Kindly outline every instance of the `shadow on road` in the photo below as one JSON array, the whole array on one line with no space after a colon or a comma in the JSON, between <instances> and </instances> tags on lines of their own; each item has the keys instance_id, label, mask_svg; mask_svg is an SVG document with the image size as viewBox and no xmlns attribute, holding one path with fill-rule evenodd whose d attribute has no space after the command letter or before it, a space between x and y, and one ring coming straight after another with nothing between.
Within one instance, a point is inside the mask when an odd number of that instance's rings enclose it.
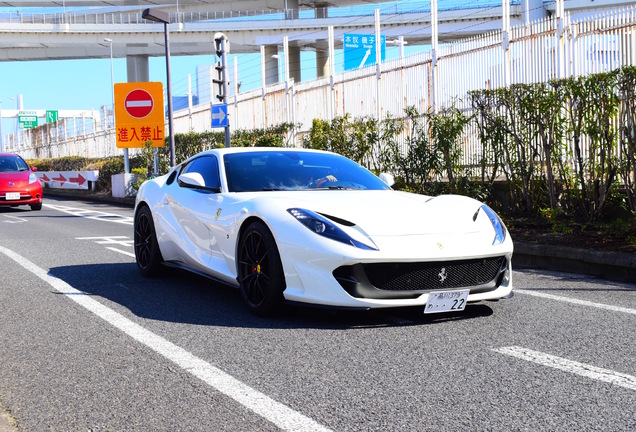
<instances>
[{"instance_id":1,"label":"shadow on road","mask_svg":"<svg viewBox=\"0 0 636 432\"><path fill-rule=\"evenodd\" d=\"M285 328L343 329L431 324L453 320L476 319L492 315L493 311L488 304L468 305L465 311L460 313L423 315L423 308L382 309L369 311L325 309L288 304L279 315L274 317L261 317L253 315L243 306L239 290L182 270L167 268L166 275L160 278L143 278L134 263L118 263L69 266L52 268L50 274L64 281L73 287L91 296L99 297L124 307L138 317L161 321L200 325L272 329Z\"/></svg>"}]
</instances>

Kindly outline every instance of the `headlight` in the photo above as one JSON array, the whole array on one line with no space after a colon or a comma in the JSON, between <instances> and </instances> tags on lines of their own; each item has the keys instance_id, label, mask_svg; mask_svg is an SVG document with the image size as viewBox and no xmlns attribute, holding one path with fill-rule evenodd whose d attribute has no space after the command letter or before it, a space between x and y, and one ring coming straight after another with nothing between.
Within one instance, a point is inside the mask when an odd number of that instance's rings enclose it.
<instances>
[{"instance_id":1,"label":"headlight","mask_svg":"<svg viewBox=\"0 0 636 432\"><path fill-rule=\"evenodd\" d=\"M32 172L31 172L29 176L29 184L32 184L38 181L40 181L39 180L36 174Z\"/></svg>"},{"instance_id":2,"label":"headlight","mask_svg":"<svg viewBox=\"0 0 636 432\"><path fill-rule=\"evenodd\" d=\"M312 211L298 208L293 208L286 210L297 220L313 232L317 234L342 243L348 244L361 249L368 250L379 250L373 245L369 245L359 240L354 239L348 234L328 219Z\"/></svg>"},{"instance_id":3,"label":"headlight","mask_svg":"<svg viewBox=\"0 0 636 432\"><path fill-rule=\"evenodd\" d=\"M492 225L495 232L495 236L492 245L498 245L503 243L505 239L506 235L506 230L505 226L502 221L499 217L491 208L484 204L481 207L485 213L488 217Z\"/></svg>"}]
</instances>

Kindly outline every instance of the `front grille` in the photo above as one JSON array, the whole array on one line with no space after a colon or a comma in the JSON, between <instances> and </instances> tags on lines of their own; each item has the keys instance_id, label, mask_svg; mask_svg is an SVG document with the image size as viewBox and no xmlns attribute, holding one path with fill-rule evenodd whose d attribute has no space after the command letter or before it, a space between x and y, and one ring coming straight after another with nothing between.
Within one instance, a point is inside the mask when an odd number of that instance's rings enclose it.
<instances>
[{"instance_id":1,"label":"front grille","mask_svg":"<svg viewBox=\"0 0 636 432\"><path fill-rule=\"evenodd\" d=\"M405 299L416 298L425 293L433 291L446 290L469 287L471 293L481 293L495 290L501 284L509 263L504 256L491 258L451 261L434 262L396 263L380 263L345 265L334 270L333 275L347 293L358 298L387 299Z\"/></svg>"},{"instance_id":2,"label":"front grille","mask_svg":"<svg viewBox=\"0 0 636 432\"><path fill-rule=\"evenodd\" d=\"M440 262L392 263L363 264L364 271L372 285L381 290L393 291L447 289L482 285L493 281L499 274L505 259L503 256L491 258Z\"/></svg>"}]
</instances>

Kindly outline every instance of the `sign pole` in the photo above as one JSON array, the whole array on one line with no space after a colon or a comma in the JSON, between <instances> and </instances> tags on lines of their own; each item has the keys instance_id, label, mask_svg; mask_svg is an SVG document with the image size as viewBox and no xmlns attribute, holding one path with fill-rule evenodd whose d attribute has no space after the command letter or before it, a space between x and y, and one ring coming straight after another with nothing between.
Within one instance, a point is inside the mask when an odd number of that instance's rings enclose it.
<instances>
[{"instance_id":1,"label":"sign pole","mask_svg":"<svg viewBox=\"0 0 636 432\"><path fill-rule=\"evenodd\" d=\"M226 42L227 40L224 36L221 43L222 45L222 55L221 59L223 67L223 93L226 98L229 93L227 75L227 47ZM230 147L230 136L231 138L230 130L230 124L228 118L227 124L224 129L225 135L225 147L228 148Z\"/></svg>"},{"instance_id":2,"label":"sign pole","mask_svg":"<svg viewBox=\"0 0 636 432\"><path fill-rule=\"evenodd\" d=\"M170 22L170 17L169 13L158 9L149 9L144 10L142 13L142 18L156 22L164 23L166 62L167 97L168 101L168 124L170 148L170 167L175 167L175 143L173 125L172 89L171 82L170 56L169 37L169 31L168 26ZM178 19L178 12L177 14L177 21Z\"/></svg>"},{"instance_id":3,"label":"sign pole","mask_svg":"<svg viewBox=\"0 0 636 432\"><path fill-rule=\"evenodd\" d=\"M165 41L166 57L167 88L168 108L168 123L169 129L170 151L170 167L174 167L176 163L175 152L175 140L173 126L173 116L172 97L171 74L170 59L169 36L168 22L164 22Z\"/></svg>"}]
</instances>

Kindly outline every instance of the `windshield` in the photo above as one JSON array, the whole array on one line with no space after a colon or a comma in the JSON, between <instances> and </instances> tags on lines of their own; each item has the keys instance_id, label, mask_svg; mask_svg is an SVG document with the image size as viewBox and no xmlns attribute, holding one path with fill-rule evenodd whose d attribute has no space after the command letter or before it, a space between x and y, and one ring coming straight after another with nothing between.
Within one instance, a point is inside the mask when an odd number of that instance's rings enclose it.
<instances>
[{"instance_id":1,"label":"windshield","mask_svg":"<svg viewBox=\"0 0 636 432\"><path fill-rule=\"evenodd\" d=\"M381 190L390 188L377 177L354 162L342 156L326 153L293 151L267 152L256 151L252 152L230 154L224 155L224 162L229 191L236 192L268 191L275 190L313 190L336 189Z\"/></svg>"},{"instance_id":2,"label":"windshield","mask_svg":"<svg viewBox=\"0 0 636 432\"><path fill-rule=\"evenodd\" d=\"M0 173L24 171L28 171L29 170L28 166L24 160L20 157L16 155L7 155L3 156L0 156Z\"/></svg>"}]
</instances>

